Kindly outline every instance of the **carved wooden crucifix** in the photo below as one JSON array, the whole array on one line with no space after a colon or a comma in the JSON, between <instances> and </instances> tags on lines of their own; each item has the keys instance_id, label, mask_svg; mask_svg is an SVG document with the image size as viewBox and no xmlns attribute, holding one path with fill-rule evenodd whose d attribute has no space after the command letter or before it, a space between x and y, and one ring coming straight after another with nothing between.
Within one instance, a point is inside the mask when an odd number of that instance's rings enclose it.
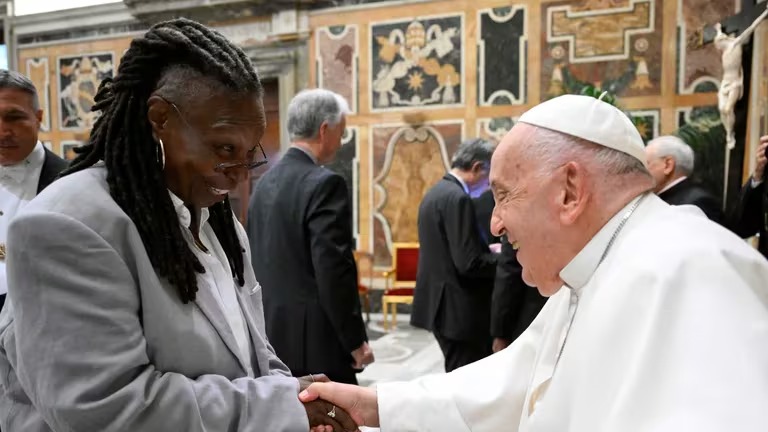
<instances>
[{"instance_id":1,"label":"carved wooden crucifix","mask_svg":"<svg viewBox=\"0 0 768 432\"><path fill-rule=\"evenodd\" d=\"M735 137L735 147L727 153L725 170L724 203L726 208L732 208L739 196L742 184L743 170L743 162L745 154L751 80L751 69L753 49L752 39L750 39L742 44L742 55L741 62L743 73L743 96L735 103L733 129ZM741 0L741 8L739 13L723 19L719 22L723 33L739 35L750 29L754 22L760 18L766 10L768 0ZM689 47L695 49L713 42L718 33L716 26L719 23L712 23L696 31L689 37L687 42Z\"/></svg>"}]
</instances>

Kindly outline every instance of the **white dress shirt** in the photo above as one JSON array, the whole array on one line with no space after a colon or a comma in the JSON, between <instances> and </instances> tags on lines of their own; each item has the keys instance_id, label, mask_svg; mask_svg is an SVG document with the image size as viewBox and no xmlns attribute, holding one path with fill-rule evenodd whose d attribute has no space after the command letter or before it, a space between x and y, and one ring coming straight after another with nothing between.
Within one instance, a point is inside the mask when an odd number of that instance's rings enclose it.
<instances>
[{"instance_id":1,"label":"white dress shirt","mask_svg":"<svg viewBox=\"0 0 768 432\"><path fill-rule=\"evenodd\" d=\"M464 180L463 179L452 172L449 172L449 175L453 176L459 182L466 194L470 194L470 191L468 186Z\"/></svg>"},{"instance_id":2,"label":"white dress shirt","mask_svg":"<svg viewBox=\"0 0 768 432\"><path fill-rule=\"evenodd\" d=\"M43 145L39 141L24 161L12 166L0 166L0 244L5 244L8 226L13 218L36 194L40 176L45 158L45 151ZM0 295L7 293L6 270L5 261L0 261Z\"/></svg>"},{"instance_id":3,"label":"white dress shirt","mask_svg":"<svg viewBox=\"0 0 768 432\"><path fill-rule=\"evenodd\" d=\"M189 227L191 223L191 216L189 211L182 200L169 191L173 203L182 227L182 232L188 245L205 269L205 273L197 275L206 280L209 286L217 288L214 295L233 333L246 365L248 365L248 376L253 377L252 361L250 336L241 307L238 301L236 292L237 286L227 256L208 221L209 213L207 208L201 209L201 214L199 238L208 251L204 252L197 247Z\"/></svg>"},{"instance_id":4,"label":"white dress shirt","mask_svg":"<svg viewBox=\"0 0 768 432\"><path fill-rule=\"evenodd\" d=\"M665 192L680 183L687 179L687 176L683 176L667 184L663 189L658 192L658 194Z\"/></svg>"}]
</instances>

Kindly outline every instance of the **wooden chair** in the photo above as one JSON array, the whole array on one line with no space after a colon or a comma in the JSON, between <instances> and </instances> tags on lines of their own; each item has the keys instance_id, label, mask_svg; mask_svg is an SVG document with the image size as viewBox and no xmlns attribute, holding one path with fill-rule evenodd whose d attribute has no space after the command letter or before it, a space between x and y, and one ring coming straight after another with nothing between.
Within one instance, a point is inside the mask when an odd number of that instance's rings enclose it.
<instances>
[{"instance_id":1,"label":"wooden chair","mask_svg":"<svg viewBox=\"0 0 768 432\"><path fill-rule=\"evenodd\" d=\"M370 253L362 251L354 251L354 257L357 265L358 279L358 293L360 297L363 309L366 315L366 322L370 322L370 312L371 308L370 303L370 290L372 289L373 281L373 270L374 256ZM367 282L363 280L363 274L365 273L367 280Z\"/></svg>"},{"instance_id":2,"label":"wooden chair","mask_svg":"<svg viewBox=\"0 0 768 432\"><path fill-rule=\"evenodd\" d=\"M392 256L393 263L392 267L383 273L386 281L386 287L382 297L382 306L384 318L384 327L387 331L390 327L390 322L388 316L391 316L391 324L395 327L397 320L397 304L412 304L417 272L419 252L419 243L393 243L393 252Z\"/></svg>"}]
</instances>

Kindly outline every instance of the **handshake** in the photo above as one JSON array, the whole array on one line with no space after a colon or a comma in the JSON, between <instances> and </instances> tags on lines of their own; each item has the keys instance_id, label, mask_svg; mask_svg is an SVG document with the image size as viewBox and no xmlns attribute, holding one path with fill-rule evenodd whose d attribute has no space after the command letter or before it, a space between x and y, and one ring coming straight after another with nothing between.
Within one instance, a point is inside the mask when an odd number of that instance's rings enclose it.
<instances>
[{"instance_id":1,"label":"handshake","mask_svg":"<svg viewBox=\"0 0 768 432\"><path fill-rule=\"evenodd\" d=\"M377 398L375 390L351 385L331 382L325 375L312 375L299 378L300 386L299 400L304 403L307 414L311 432L348 432L359 431L358 426L379 427L378 408Z\"/></svg>"}]
</instances>

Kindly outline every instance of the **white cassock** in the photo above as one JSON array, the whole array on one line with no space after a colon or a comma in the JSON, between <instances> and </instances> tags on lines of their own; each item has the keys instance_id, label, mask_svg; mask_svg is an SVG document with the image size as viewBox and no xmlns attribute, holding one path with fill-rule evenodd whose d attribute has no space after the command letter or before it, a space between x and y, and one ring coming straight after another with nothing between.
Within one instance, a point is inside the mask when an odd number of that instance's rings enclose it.
<instances>
[{"instance_id":1,"label":"white cassock","mask_svg":"<svg viewBox=\"0 0 768 432\"><path fill-rule=\"evenodd\" d=\"M634 201L610 220L560 274L566 285L547 302L541 313L522 336L502 352L448 374L430 376L406 383L384 383L377 386L381 431L489 432L508 431L531 432L768 432L768 262L745 242L705 217L699 210L689 206L671 207L653 195L645 196L621 229L619 225Z\"/></svg>"}]
</instances>

